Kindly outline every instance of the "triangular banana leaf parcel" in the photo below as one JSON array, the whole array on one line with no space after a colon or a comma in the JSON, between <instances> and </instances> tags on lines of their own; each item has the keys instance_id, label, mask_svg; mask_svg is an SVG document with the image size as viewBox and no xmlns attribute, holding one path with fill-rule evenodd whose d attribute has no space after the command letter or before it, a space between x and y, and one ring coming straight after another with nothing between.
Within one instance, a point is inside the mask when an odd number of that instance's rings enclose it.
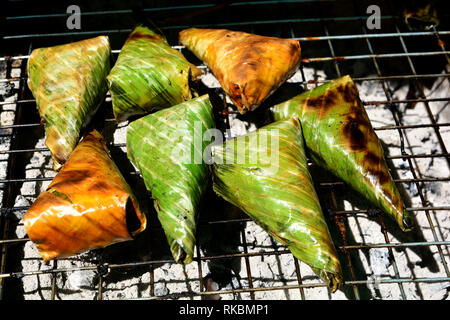
<instances>
[{"instance_id":1,"label":"triangular banana leaf parcel","mask_svg":"<svg viewBox=\"0 0 450 320\"><path fill-rule=\"evenodd\" d=\"M146 218L139 208L137 200L115 164L111 158L101 135L95 129L81 141L46 190L40 194L23 218L24 225L28 234L44 260L66 257L97 248L123 241L132 240L132 237L146 228Z\"/></svg>"},{"instance_id":2,"label":"triangular banana leaf parcel","mask_svg":"<svg viewBox=\"0 0 450 320\"><path fill-rule=\"evenodd\" d=\"M181 53L170 47L164 36L158 34L144 26L137 26L128 37L111 72L108 76L108 82L111 94L114 115L117 121L124 121L132 115L146 114L152 111L169 107L191 99L192 95L189 82L202 74L201 70L189 63Z\"/></svg>"},{"instance_id":3,"label":"triangular banana leaf parcel","mask_svg":"<svg viewBox=\"0 0 450 320\"><path fill-rule=\"evenodd\" d=\"M205 131L215 126L208 94L200 97L154 113L134 121L129 125L127 133L127 153L130 160L140 171L147 188L151 192L158 218L164 230L173 256L176 262L191 263L194 252L197 214L202 196L208 184L208 169L203 157L207 143L202 138Z\"/></svg>"},{"instance_id":4,"label":"triangular banana leaf parcel","mask_svg":"<svg viewBox=\"0 0 450 320\"><path fill-rule=\"evenodd\" d=\"M59 169L76 146L80 136L80 131L88 124L106 95L107 89L106 77L110 70L110 57L111 51L108 37L103 36L68 44L45 48L34 49L28 61L28 85L34 96L42 121L45 122L46 144L52 155L55 170Z\"/></svg>"},{"instance_id":5,"label":"triangular banana leaf parcel","mask_svg":"<svg viewBox=\"0 0 450 320\"><path fill-rule=\"evenodd\" d=\"M306 92L292 99L271 108L275 120L287 119L295 115L300 119L306 145L314 161L321 166L329 170L342 179L360 193L395 219L402 230L406 231L412 226L408 212L404 210L403 202L385 161L382 147L359 97L358 90L350 76L344 76Z\"/></svg>"},{"instance_id":6,"label":"triangular banana leaf parcel","mask_svg":"<svg viewBox=\"0 0 450 320\"><path fill-rule=\"evenodd\" d=\"M307 161L303 147L302 132L298 119L294 117L288 120L275 122L246 135L227 141L222 145L215 145L212 148L214 173L213 179L215 192L234 205L240 208L272 236L290 249L293 255L310 266L330 287L333 293L342 284L342 274L339 260L320 206L307 165Z\"/></svg>"},{"instance_id":7,"label":"triangular banana leaf parcel","mask_svg":"<svg viewBox=\"0 0 450 320\"><path fill-rule=\"evenodd\" d=\"M221 29L202 29L190 28L180 32L179 37L181 42L209 67L220 83L226 93L238 108L241 114L255 109L282 84L295 73L300 63L301 53L299 42L295 40L261 36L252 34Z\"/></svg>"}]
</instances>

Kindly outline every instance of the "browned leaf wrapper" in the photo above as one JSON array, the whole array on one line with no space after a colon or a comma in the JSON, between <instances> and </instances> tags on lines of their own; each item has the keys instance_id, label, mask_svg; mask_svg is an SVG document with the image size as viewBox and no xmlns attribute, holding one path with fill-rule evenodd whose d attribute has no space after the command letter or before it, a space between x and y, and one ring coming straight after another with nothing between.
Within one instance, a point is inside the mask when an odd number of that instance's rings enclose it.
<instances>
[{"instance_id":1,"label":"browned leaf wrapper","mask_svg":"<svg viewBox=\"0 0 450 320\"><path fill-rule=\"evenodd\" d=\"M26 230L44 260L48 260L70 256L89 250L132 239L132 237L146 228L146 218L139 208L137 200L115 164L111 158L101 135L95 129L80 142L46 191L42 192L27 212L23 219Z\"/></svg>"},{"instance_id":2,"label":"browned leaf wrapper","mask_svg":"<svg viewBox=\"0 0 450 320\"><path fill-rule=\"evenodd\" d=\"M229 97L238 108L241 114L255 109L281 85L286 80L294 74L300 63L301 51L299 42L295 40L261 36L252 34L221 29L202 29L190 28L180 32L179 37L180 41L200 59L205 62L214 74Z\"/></svg>"}]
</instances>

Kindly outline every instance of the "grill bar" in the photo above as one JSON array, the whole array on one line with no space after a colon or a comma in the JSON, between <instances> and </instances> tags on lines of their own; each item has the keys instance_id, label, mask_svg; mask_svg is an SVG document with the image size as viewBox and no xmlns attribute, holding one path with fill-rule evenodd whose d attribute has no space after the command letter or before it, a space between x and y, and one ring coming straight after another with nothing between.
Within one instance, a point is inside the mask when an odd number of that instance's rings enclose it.
<instances>
[{"instance_id":1,"label":"grill bar","mask_svg":"<svg viewBox=\"0 0 450 320\"><path fill-rule=\"evenodd\" d=\"M301 3L310 2L329 1L327 0L288 0L276 1L269 0L265 1L257 1L237 2L226 4L231 7L262 5L270 5L284 3ZM158 11L183 10L205 8L210 8L218 5L215 4L199 4L197 5L191 5L175 6L152 8L142 8L141 11L146 12ZM63 14L46 14L34 15L18 16L6 17L6 20L28 19L45 18L67 17L68 14L61 13ZM101 10L103 11L80 12L80 16L98 15L121 14L129 14L133 13L133 10Z\"/></svg>"},{"instance_id":2,"label":"grill bar","mask_svg":"<svg viewBox=\"0 0 450 320\"><path fill-rule=\"evenodd\" d=\"M304 289L302 286L302 280L301 273L299 265L299 261L298 259L294 257L295 270L296 270L297 281L299 286L299 290L301 297L302 300L306 300Z\"/></svg>"},{"instance_id":3,"label":"grill bar","mask_svg":"<svg viewBox=\"0 0 450 320\"><path fill-rule=\"evenodd\" d=\"M446 127L450 126L450 123L438 123L434 124L427 124L405 125L389 125L378 127L372 128L375 130L384 130L407 129L411 129L433 127ZM8 150L4 150L0 151L0 154L19 152L40 152L40 151L44 152L49 151L48 148L37 148L33 149L26 149ZM42 125L37 123L35 124L26 124L10 125L6 125L1 127L2 129L23 128L38 127ZM126 144L110 144L113 146L120 147L124 147ZM414 157L419 157L422 155L408 155ZM437 154L429 154L428 156L432 157ZM108 121L115 121L111 119ZM446 156L443 153L442 156ZM105 121L109 120L107 119ZM391 156L386 156L389 157Z\"/></svg>"},{"instance_id":4,"label":"grill bar","mask_svg":"<svg viewBox=\"0 0 450 320\"><path fill-rule=\"evenodd\" d=\"M393 179L394 182L399 183L422 182L446 182L450 181L450 177L447 177L443 178L423 178L401 179ZM0 183L11 183L24 182L45 181L49 181L53 180L54 176L52 177L47 177L29 178L7 179L0 180ZM340 181L335 182L329 181L331 182L322 182L318 184L319 186L324 187L338 185L344 185L344 182ZM135 172L131 173L134 174L138 174ZM410 160L411 158L406 157Z\"/></svg>"},{"instance_id":5,"label":"grill bar","mask_svg":"<svg viewBox=\"0 0 450 320\"><path fill-rule=\"evenodd\" d=\"M329 21L354 21L366 17L359 17L351 16L349 17L336 17L316 18L294 19L283 19L267 20L255 21L233 22L227 23L205 24L196 24L195 27L200 28L218 27L245 26L252 26L256 24L263 25L301 23ZM40 38L49 37L54 37L77 36L81 35L88 36L103 34L130 33L133 29L127 28L125 29L105 30L74 32L48 33L44 34L30 34L20 35L4 36L3 40L18 39ZM177 26L160 27L161 30L175 30L193 27L192 25L179 25ZM379 17L382 19L391 19L394 17L384 15Z\"/></svg>"},{"instance_id":6,"label":"grill bar","mask_svg":"<svg viewBox=\"0 0 450 320\"><path fill-rule=\"evenodd\" d=\"M352 78L355 82L370 81L389 80L414 79L412 78L435 78L446 77L446 78L450 77L450 73L440 73L438 74L428 74L406 75L385 76L381 77L358 77ZM28 78L25 76L20 77L12 77L8 78L0 79L0 82L12 82ZM2 104L30 103L35 102L34 98L29 100L26 100L10 102L2 102ZM324 83L329 80L325 80L313 79L308 81L307 80L306 84L315 84ZM197 65L198 68L208 69L203 65ZM297 82L302 85L305 84L304 80ZM16 60L26 60L18 56ZM14 60L12 56L9 60ZM110 97L109 93L106 97ZM2 58L0 58L0 61L2 61Z\"/></svg>"},{"instance_id":7,"label":"grill bar","mask_svg":"<svg viewBox=\"0 0 450 320\"><path fill-rule=\"evenodd\" d=\"M247 274L248 282L249 289L253 289L253 283L250 265L249 256L247 245L247 242L245 234L244 228L241 228L241 234L245 260L246 270ZM254 292L250 291L250 296L251 300L255 300L255 297Z\"/></svg>"},{"instance_id":8,"label":"grill bar","mask_svg":"<svg viewBox=\"0 0 450 320\"><path fill-rule=\"evenodd\" d=\"M52 273L51 276L51 300L55 300L56 290L57 290L56 285L56 273ZM57 269L57 260L56 260L52 262L53 266L53 270Z\"/></svg>"},{"instance_id":9,"label":"grill bar","mask_svg":"<svg viewBox=\"0 0 450 320\"><path fill-rule=\"evenodd\" d=\"M197 245L195 249L196 249L197 262L198 274L199 284L200 292L206 291L205 290L203 282L203 274L202 269L201 260L197 258L201 257L200 249L198 245Z\"/></svg>"},{"instance_id":10,"label":"grill bar","mask_svg":"<svg viewBox=\"0 0 450 320\"><path fill-rule=\"evenodd\" d=\"M268 291L283 290L296 289L298 285L286 285L284 286L268 287L248 289L238 289L228 290L214 291L199 293L178 294L174 294L167 297L168 299L175 298L175 299L183 297L193 297L199 295L212 295L216 294L239 293L247 292ZM399 279L395 280L389 279L382 279L374 281L359 280L355 281L346 281L344 285L356 285L379 284L388 284L401 282L402 283L431 283L446 282L450 280L450 278L422 278L414 279L412 278L408 279ZM308 284L304 284L299 287L303 288L309 288L326 287L326 284L322 283L312 283ZM146 298L142 298L140 299L132 299L135 300L150 300Z\"/></svg>"},{"instance_id":11,"label":"grill bar","mask_svg":"<svg viewBox=\"0 0 450 320\"><path fill-rule=\"evenodd\" d=\"M446 245L444 246L450 245L450 241L428 241L424 242L387 243L374 244L366 243L362 244L346 245L339 246L338 248L351 250L352 249L361 249L384 248L404 248L409 247L432 246L437 246ZM18 239L14 239L2 240L0 242L2 244L13 244L30 241L30 238L22 238ZM241 219L243 220L238 222L245 222L251 220L245 219ZM197 256L194 260L198 261L200 256ZM155 230L160 230L160 228L151 228ZM225 221L227 222L222 223L229 223L229 221ZM4 276L5 274L0 275L0 276ZM244 257L247 253L244 253ZM287 249L285 252L288 253Z\"/></svg>"},{"instance_id":12,"label":"grill bar","mask_svg":"<svg viewBox=\"0 0 450 320\"><path fill-rule=\"evenodd\" d=\"M446 211L450 210L450 206L435 206L431 207L423 207L405 208L406 211L424 211L428 210L439 211ZM335 214L348 215L355 215L359 213L367 214L368 210L366 209L361 209L357 210L356 209L352 210L338 210L334 212ZM234 219L220 220L204 222L207 224L230 223L237 222L242 222L251 221L250 218L244 218L240 219ZM22 207L1 208L2 214L7 217L8 214L14 211L23 211L28 209L28 206L20 206ZM8 239L4 240L0 240L0 243L5 243L14 242L18 239Z\"/></svg>"}]
</instances>

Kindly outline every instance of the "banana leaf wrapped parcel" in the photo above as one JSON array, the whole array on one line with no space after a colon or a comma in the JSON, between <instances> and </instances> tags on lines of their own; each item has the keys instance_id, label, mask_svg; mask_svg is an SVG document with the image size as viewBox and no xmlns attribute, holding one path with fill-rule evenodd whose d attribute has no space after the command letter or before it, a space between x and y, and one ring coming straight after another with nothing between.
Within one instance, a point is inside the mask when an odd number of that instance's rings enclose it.
<instances>
[{"instance_id":1,"label":"banana leaf wrapped parcel","mask_svg":"<svg viewBox=\"0 0 450 320\"><path fill-rule=\"evenodd\" d=\"M108 37L104 36L46 48L40 48L33 50L28 61L27 69L28 75L28 85L35 99L41 119L45 122L46 144L50 150L53 160L54 169L58 170L67 159L78 143L81 131L88 124L106 95L107 89L106 77L110 70L110 57L111 51Z\"/></svg>"},{"instance_id":2,"label":"banana leaf wrapped parcel","mask_svg":"<svg viewBox=\"0 0 450 320\"><path fill-rule=\"evenodd\" d=\"M180 31L179 38L180 42L190 50L210 68L226 93L237 107L241 114L255 109L282 84L296 72L300 63L301 51L299 42L295 40L261 36L252 34L221 29L203 29L191 28Z\"/></svg>"},{"instance_id":3,"label":"banana leaf wrapped parcel","mask_svg":"<svg viewBox=\"0 0 450 320\"><path fill-rule=\"evenodd\" d=\"M208 184L208 166L203 160L203 155L207 146L207 142L203 141L203 135L209 129L214 127L212 108L208 95L204 95L166 109L161 110L132 122L128 127L127 136L127 153L128 157L141 173L147 189L151 192L155 208L164 231L173 256L176 262L190 263L194 253L196 224L200 202Z\"/></svg>"},{"instance_id":4,"label":"banana leaf wrapped parcel","mask_svg":"<svg viewBox=\"0 0 450 320\"><path fill-rule=\"evenodd\" d=\"M123 241L132 240L133 236L146 229L146 218L139 208L137 200L112 159L100 133L94 130L90 133L80 142L62 168L45 191L41 193L26 213L23 219L24 225L30 238L45 261L57 258L62 258Z\"/></svg>"},{"instance_id":5,"label":"banana leaf wrapped parcel","mask_svg":"<svg viewBox=\"0 0 450 320\"><path fill-rule=\"evenodd\" d=\"M240 208L267 232L281 243L287 246L295 257L309 265L317 275L328 284L332 292L336 291L342 283L343 278L340 263L326 223L308 170L307 161L303 147L301 127L297 118L275 122L246 135L227 141L222 145L212 145L213 166L214 170L213 185L215 192L232 204Z\"/></svg>"},{"instance_id":6,"label":"banana leaf wrapped parcel","mask_svg":"<svg viewBox=\"0 0 450 320\"><path fill-rule=\"evenodd\" d=\"M146 114L152 111L166 108L190 100L193 96L190 86L190 80L194 80L202 74L201 70L189 63L181 53L170 47L164 36L158 34L144 26L137 26L131 33L123 46L116 63L108 76L108 82L111 94L114 115L117 121L124 121L132 115Z\"/></svg>"},{"instance_id":7,"label":"banana leaf wrapped parcel","mask_svg":"<svg viewBox=\"0 0 450 320\"><path fill-rule=\"evenodd\" d=\"M358 90L350 76L338 78L271 108L275 120L287 119L295 115L300 119L306 146L310 152L312 159L318 164L342 179L374 204L381 208L395 220L403 231L409 230L411 226L411 220L408 212L404 210L403 202L385 161L381 144L371 125L370 121L359 97Z\"/></svg>"}]
</instances>

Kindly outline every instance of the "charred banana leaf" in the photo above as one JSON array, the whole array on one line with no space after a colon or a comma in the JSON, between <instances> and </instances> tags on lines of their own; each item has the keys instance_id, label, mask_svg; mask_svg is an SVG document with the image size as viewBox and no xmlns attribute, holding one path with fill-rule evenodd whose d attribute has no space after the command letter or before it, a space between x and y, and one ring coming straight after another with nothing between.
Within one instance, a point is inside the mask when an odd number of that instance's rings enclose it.
<instances>
[{"instance_id":1,"label":"charred banana leaf","mask_svg":"<svg viewBox=\"0 0 450 320\"><path fill-rule=\"evenodd\" d=\"M123 47L116 63L108 76L108 82L112 98L114 116L119 121L123 121L133 115L147 114L152 111L169 107L191 99L192 95L189 83L203 73L185 59L180 52L170 47L164 36L158 34L143 26L138 26L130 34Z\"/></svg>"},{"instance_id":2,"label":"charred banana leaf","mask_svg":"<svg viewBox=\"0 0 450 320\"><path fill-rule=\"evenodd\" d=\"M226 93L238 108L241 114L255 109L281 85L286 80L294 74L300 64L301 52L299 42L295 40L268 37L222 29L202 29L190 28L180 32L179 37L180 41L210 68Z\"/></svg>"},{"instance_id":3,"label":"charred banana leaf","mask_svg":"<svg viewBox=\"0 0 450 320\"><path fill-rule=\"evenodd\" d=\"M213 185L215 192L234 205L240 208L272 236L290 249L293 255L310 266L323 280L327 282L333 293L342 284L342 274L339 260L320 206L307 165L307 161L303 147L302 132L298 119L294 117L288 120L275 122L247 135L226 141L223 145L212 146L214 172Z\"/></svg>"},{"instance_id":4,"label":"charred banana leaf","mask_svg":"<svg viewBox=\"0 0 450 320\"><path fill-rule=\"evenodd\" d=\"M411 220L408 214L404 209L403 202L385 161L381 144L371 125L370 121L359 97L358 90L350 76L344 76L306 92L292 99L271 108L275 120L287 119L295 115L300 119L306 146L309 150L312 158L316 163L329 170L346 182L377 206L381 208L396 220L402 230L409 230L411 226Z\"/></svg>"},{"instance_id":5,"label":"charred banana leaf","mask_svg":"<svg viewBox=\"0 0 450 320\"><path fill-rule=\"evenodd\" d=\"M34 49L28 61L28 85L36 100L37 107L42 120L45 124L46 138L46 144L52 154L54 169L58 170L67 159L79 141L80 131L88 124L106 95L107 89L106 77L110 70L110 56L111 52L108 37L103 36L68 44L45 48Z\"/></svg>"},{"instance_id":6,"label":"charred banana leaf","mask_svg":"<svg viewBox=\"0 0 450 320\"><path fill-rule=\"evenodd\" d=\"M46 191L42 192L24 216L23 221L28 234L44 260L67 257L93 249L107 246L111 244L132 239L132 237L146 228L146 218L139 208L137 200L115 164L111 158L101 135L95 129L80 142L62 168L53 180Z\"/></svg>"},{"instance_id":7,"label":"charred banana leaf","mask_svg":"<svg viewBox=\"0 0 450 320\"><path fill-rule=\"evenodd\" d=\"M207 143L202 140L203 133L214 126L211 106L208 95L205 95L146 116L130 123L127 134L127 154L132 163L138 168L142 175L147 188L152 194L154 205L163 228L173 256L176 262L191 263L194 252L197 214L202 196L207 186L208 170L207 165L202 159Z\"/></svg>"}]
</instances>

